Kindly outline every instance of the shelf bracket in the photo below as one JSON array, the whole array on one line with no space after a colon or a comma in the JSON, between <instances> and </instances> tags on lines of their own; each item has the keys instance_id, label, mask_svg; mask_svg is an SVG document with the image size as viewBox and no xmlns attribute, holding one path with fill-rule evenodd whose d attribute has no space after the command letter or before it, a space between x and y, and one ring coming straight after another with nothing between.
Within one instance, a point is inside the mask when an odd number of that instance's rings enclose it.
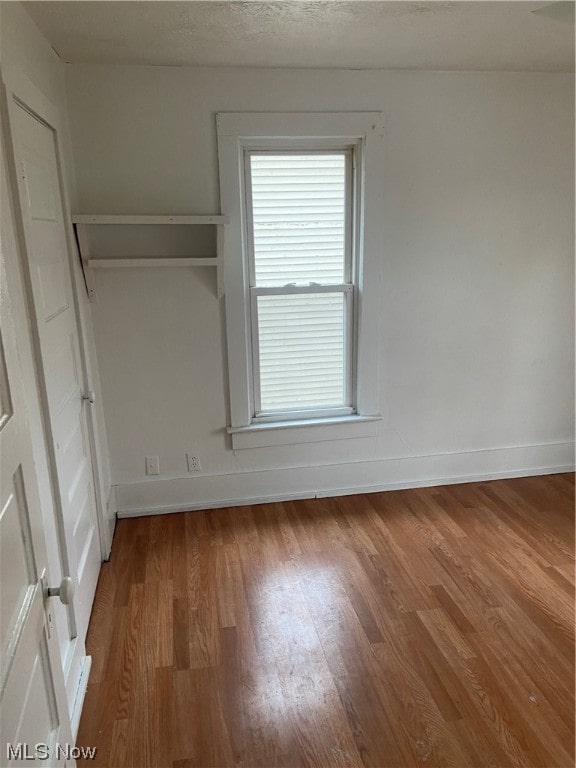
<instances>
[{"instance_id":1,"label":"shelf bracket","mask_svg":"<svg viewBox=\"0 0 576 768\"><path fill-rule=\"evenodd\" d=\"M92 271L89 267L89 261L90 251L88 238L86 232L86 228L84 224L74 223L73 225L79 250L82 269L88 297L90 301L96 300L95 279Z\"/></svg>"}]
</instances>

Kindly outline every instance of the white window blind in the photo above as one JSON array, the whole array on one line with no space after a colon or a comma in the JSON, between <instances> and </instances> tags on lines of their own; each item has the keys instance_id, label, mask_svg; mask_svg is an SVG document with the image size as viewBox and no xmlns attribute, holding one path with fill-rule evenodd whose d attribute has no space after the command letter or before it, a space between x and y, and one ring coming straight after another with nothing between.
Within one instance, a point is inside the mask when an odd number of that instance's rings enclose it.
<instances>
[{"instance_id":1,"label":"white window blind","mask_svg":"<svg viewBox=\"0 0 576 768\"><path fill-rule=\"evenodd\" d=\"M254 413L256 417L278 414L298 416L302 412L351 412L352 307L353 289L351 282L351 152L284 153L248 151L246 155L247 215L251 255L250 271L253 350Z\"/></svg>"}]
</instances>

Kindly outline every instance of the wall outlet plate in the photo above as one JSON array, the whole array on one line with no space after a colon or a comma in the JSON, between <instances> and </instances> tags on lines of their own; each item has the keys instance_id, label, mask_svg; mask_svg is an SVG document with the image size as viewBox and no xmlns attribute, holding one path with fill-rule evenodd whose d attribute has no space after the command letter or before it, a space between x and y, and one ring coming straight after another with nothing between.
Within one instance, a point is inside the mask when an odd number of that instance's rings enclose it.
<instances>
[{"instance_id":1,"label":"wall outlet plate","mask_svg":"<svg viewBox=\"0 0 576 768\"><path fill-rule=\"evenodd\" d=\"M201 469L199 454L198 452L187 452L187 463L189 472L199 472Z\"/></svg>"},{"instance_id":2,"label":"wall outlet plate","mask_svg":"<svg viewBox=\"0 0 576 768\"><path fill-rule=\"evenodd\" d=\"M146 456L146 475L159 475L159 456Z\"/></svg>"}]
</instances>

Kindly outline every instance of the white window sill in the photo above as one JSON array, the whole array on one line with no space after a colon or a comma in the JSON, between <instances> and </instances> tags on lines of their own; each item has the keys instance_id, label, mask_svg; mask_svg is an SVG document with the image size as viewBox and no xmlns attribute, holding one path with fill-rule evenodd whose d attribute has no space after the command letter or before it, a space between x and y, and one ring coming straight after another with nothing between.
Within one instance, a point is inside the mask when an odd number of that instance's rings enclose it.
<instances>
[{"instance_id":1,"label":"white window sill","mask_svg":"<svg viewBox=\"0 0 576 768\"><path fill-rule=\"evenodd\" d=\"M378 428L377 423L383 418L379 415L371 416L347 416L274 422L257 423L243 427L230 427L226 430L232 437L232 446L234 450L337 440L344 439L372 437L376 436Z\"/></svg>"}]
</instances>

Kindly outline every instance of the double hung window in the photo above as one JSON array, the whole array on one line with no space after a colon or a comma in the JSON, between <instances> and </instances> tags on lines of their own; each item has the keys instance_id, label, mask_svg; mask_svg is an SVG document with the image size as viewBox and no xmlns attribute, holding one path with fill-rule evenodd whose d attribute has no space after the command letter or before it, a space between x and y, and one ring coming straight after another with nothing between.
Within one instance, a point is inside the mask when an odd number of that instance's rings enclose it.
<instances>
[{"instance_id":1,"label":"double hung window","mask_svg":"<svg viewBox=\"0 0 576 768\"><path fill-rule=\"evenodd\" d=\"M382 238L380 229L382 196L379 188L382 128L380 113L222 113L217 116L221 206L229 220L223 245L223 257L230 403L230 431L234 448L253 448L297 442L375 435L373 422L378 420L378 289Z\"/></svg>"},{"instance_id":2,"label":"double hung window","mask_svg":"<svg viewBox=\"0 0 576 768\"><path fill-rule=\"evenodd\" d=\"M354 383L355 335L354 193L354 147L337 149L277 151L246 150L244 160L247 249L249 254L250 308L251 313L253 420L349 415L355 411Z\"/></svg>"}]
</instances>

